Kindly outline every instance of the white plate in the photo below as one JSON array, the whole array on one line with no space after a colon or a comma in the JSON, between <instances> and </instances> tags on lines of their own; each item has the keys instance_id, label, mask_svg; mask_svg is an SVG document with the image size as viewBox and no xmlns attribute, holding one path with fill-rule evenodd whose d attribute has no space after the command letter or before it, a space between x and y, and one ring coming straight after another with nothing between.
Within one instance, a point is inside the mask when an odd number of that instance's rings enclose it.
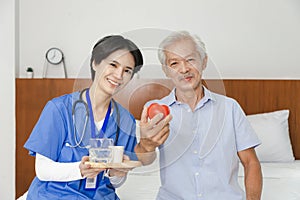
<instances>
[{"instance_id":1,"label":"white plate","mask_svg":"<svg viewBox=\"0 0 300 200\"><path fill-rule=\"evenodd\" d=\"M142 166L142 163L139 161L125 161L121 163L99 163L89 162L85 162L85 164L89 164L93 167L91 168L127 168L131 169Z\"/></svg>"}]
</instances>

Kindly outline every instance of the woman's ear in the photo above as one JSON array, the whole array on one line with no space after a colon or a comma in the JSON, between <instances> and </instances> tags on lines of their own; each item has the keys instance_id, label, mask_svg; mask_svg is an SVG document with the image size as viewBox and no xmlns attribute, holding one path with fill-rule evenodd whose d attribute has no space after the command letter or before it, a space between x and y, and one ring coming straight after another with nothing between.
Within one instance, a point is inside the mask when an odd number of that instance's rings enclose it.
<instances>
[{"instance_id":1,"label":"woman's ear","mask_svg":"<svg viewBox=\"0 0 300 200\"><path fill-rule=\"evenodd\" d=\"M92 68L95 72L96 70L96 65L94 60L92 63Z\"/></svg>"}]
</instances>

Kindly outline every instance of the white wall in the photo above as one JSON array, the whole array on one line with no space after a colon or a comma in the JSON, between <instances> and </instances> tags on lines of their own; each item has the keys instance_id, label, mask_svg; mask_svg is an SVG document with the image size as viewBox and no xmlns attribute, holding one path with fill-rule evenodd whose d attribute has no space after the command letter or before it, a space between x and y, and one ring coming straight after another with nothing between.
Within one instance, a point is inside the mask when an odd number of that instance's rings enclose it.
<instances>
[{"instance_id":1,"label":"white wall","mask_svg":"<svg viewBox=\"0 0 300 200\"><path fill-rule=\"evenodd\" d=\"M15 195L15 94L14 73L18 77L25 77L25 70L27 66L32 66L35 71L35 77L42 77L45 53L48 48L55 46L61 48L64 52L69 77L76 77L87 58L90 50L95 41L106 34L117 33L125 33L132 36L136 40L151 40L148 46L146 41L144 52L148 66L142 70L150 72L145 74L153 75L159 72L158 63L155 56L155 50L145 48L156 44L160 36L171 30L188 30L201 36L207 45L209 54L215 63L223 78L241 78L300 79L299 65L300 61L300 0L294 0L241 0L214 0L210 1L200 0L188 0L175 2L171 0L161 1L157 0L147 1L131 0L127 1L121 0L43 0L28 0L20 2L20 8L18 8L18 1L0 0L0 73L1 85L0 115L1 129L0 152L5 155L0 172L0 199L14 199ZM20 47L15 49L20 39ZM20 25L14 22L20 20ZM148 68L154 65L154 69Z\"/></svg>"},{"instance_id":2,"label":"white wall","mask_svg":"<svg viewBox=\"0 0 300 200\"><path fill-rule=\"evenodd\" d=\"M7 0L1 0L0 3L0 69L0 78L1 82L0 87L1 96L0 105L0 116L1 132L0 147L1 157L0 184L0 199L7 200L15 199L15 83L14 79L15 73L15 41L15 1Z\"/></svg>"},{"instance_id":3,"label":"white wall","mask_svg":"<svg viewBox=\"0 0 300 200\"><path fill-rule=\"evenodd\" d=\"M147 1L131 0L127 1L121 0L50 0L46 1L34 0L20 1L20 67L18 76L25 77L25 66L32 66L35 71L35 77L41 77L45 60L44 56L47 49L53 46L61 48L64 53L69 77L76 77L88 55L92 46L98 39L106 34L130 32L143 34L136 37L146 40L153 40L153 31L158 30L165 32L172 30L188 30L201 36L207 45L209 55L216 64L222 78L239 78L300 79L299 65L300 61L300 0L226 0L215 0L211 1L203 0L195 0L175 1L169 0L161 1L157 0ZM156 51L152 50L146 57L151 57L148 63L152 63L156 66L148 69L149 73L144 73L152 75L158 73L159 69L156 57ZM142 30L149 27L154 28L144 32Z\"/></svg>"}]
</instances>

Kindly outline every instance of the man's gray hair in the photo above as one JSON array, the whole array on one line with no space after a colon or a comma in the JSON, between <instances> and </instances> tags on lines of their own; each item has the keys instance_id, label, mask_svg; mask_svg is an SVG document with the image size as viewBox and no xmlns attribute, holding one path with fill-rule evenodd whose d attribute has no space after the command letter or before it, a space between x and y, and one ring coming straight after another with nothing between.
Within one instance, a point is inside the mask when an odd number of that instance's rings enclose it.
<instances>
[{"instance_id":1,"label":"man's gray hair","mask_svg":"<svg viewBox=\"0 0 300 200\"><path fill-rule=\"evenodd\" d=\"M168 36L160 43L158 51L158 58L162 65L165 65L166 59L165 53L165 49L172 44L176 42L181 40L188 39L194 42L197 50L200 55L202 62L206 55L207 55L205 45L200 38L196 35L191 35L189 32L185 31L180 31L172 33Z\"/></svg>"}]
</instances>

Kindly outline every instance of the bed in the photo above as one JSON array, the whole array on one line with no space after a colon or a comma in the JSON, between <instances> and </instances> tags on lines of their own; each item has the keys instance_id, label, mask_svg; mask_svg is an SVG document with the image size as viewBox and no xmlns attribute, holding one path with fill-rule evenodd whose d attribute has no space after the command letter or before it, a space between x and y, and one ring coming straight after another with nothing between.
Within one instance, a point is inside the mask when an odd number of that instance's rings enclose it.
<instances>
[{"instance_id":1,"label":"bed","mask_svg":"<svg viewBox=\"0 0 300 200\"><path fill-rule=\"evenodd\" d=\"M300 161L298 160L290 163L262 163L263 181L263 185L262 200L300 200ZM134 170L130 172L124 185L117 190L118 194L122 200L137 200L141 199L146 200L154 200L158 191L160 184L159 171L155 171L146 173L139 173L138 170ZM243 178L244 178L242 165L240 167L238 180L242 188L244 188Z\"/></svg>"},{"instance_id":2,"label":"bed","mask_svg":"<svg viewBox=\"0 0 300 200\"><path fill-rule=\"evenodd\" d=\"M204 84L211 90L234 98L238 101L248 116L249 120L259 135L263 143L258 149L258 153L262 160L261 164L263 173L264 183L262 200L300 200L300 106L298 105L300 101L300 80L230 80L205 80ZM17 147L16 192L18 197L26 191L34 175L34 160L23 147L24 143L37 119L46 101L56 96L86 87L90 84L90 80L58 79L45 79L41 80L33 79L17 79L16 83L17 93ZM151 99L160 98L169 93L173 86L171 80L161 79L133 79L115 98L134 115L137 120L140 118L142 108L145 102ZM154 162L152 165L135 169L128 174L127 180L123 186L116 190L122 200L133 200L137 199L150 200L154 200L160 184L158 163ZM243 189L243 170L240 166L239 177L239 182ZM32 96L38 96L39 104L32 102ZM41 90L50 86L53 90ZM33 89L28 91L28 87ZM28 113L32 114L28 118Z\"/></svg>"},{"instance_id":3,"label":"bed","mask_svg":"<svg viewBox=\"0 0 300 200\"><path fill-rule=\"evenodd\" d=\"M257 133L263 144L257 148L257 153L261 163L263 175L263 187L262 200L300 200L300 143L299 128L300 109L296 104L300 99L299 88L300 90L300 81L290 80L207 80L203 83L211 90L235 98L240 104L247 115L248 119ZM116 190L122 200L134 200L136 199L151 200L155 199L157 193L160 185L159 172L159 165L157 159L152 165L135 169L129 173L127 180L123 186ZM149 100L163 97L172 89L173 85L169 80L137 80L132 82L116 97L122 104L132 112L138 120L144 103ZM240 164L238 181L244 190L244 176L242 164ZM289 98L292 96L296 98ZM137 133L139 131L137 126Z\"/></svg>"}]
</instances>

